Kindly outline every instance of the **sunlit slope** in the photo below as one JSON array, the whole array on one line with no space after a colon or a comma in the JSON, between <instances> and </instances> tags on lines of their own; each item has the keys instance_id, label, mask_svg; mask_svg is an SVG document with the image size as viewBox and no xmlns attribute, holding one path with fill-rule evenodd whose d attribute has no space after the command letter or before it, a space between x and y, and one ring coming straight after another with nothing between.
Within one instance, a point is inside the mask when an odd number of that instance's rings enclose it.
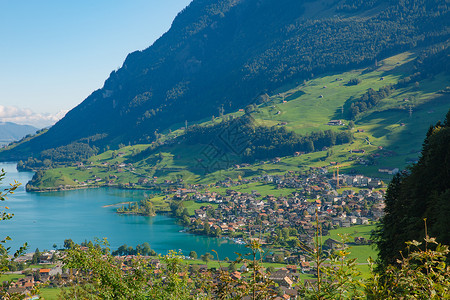
<instances>
[{"instance_id":1,"label":"sunlit slope","mask_svg":"<svg viewBox=\"0 0 450 300\"><path fill-rule=\"evenodd\" d=\"M90 159L89 169L76 167L67 168L62 171L66 177L83 181L87 180L86 173L120 185L138 183L139 179L150 178L157 183L176 182L182 179L184 183L208 183L228 177L239 178L249 177L264 173L283 173L287 171L305 170L312 166L330 166L330 163L340 163L343 172L356 172L388 180L391 176L377 171L381 168L404 168L417 158L425 134L430 125L443 118L450 107L450 95L442 92L449 84L450 76L439 74L430 79L425 79L418 84L396 89L376 106L362 113L353 121L355 125L353 132L355 139L351 144L335 146L330 149L294 156L294 153L274 163L270 160L242 166L242 160L238 153L229 153L226 157L214 157L224 168L210 173L204 166L204 156L211 151L209 139L193 146L171 140L184 134L183 124L172 126L170 130L160 133L160 141L169 143L142 154L151 145L138 145L124 147L118 150L111 150ZM247 102L257 106L257 111L251 114L257 126L282 126L303 135L320 130L333 130L338 132L347 128L349 122L343 109L347 100L358 98L370 88L377 90L382 87L395 84L409 73L414 54L407 52L379 62L370 68L335 74L329 74L292 86L281 89L260 103ZM198 122L202 126L221 123L222 118L215 118ZM40 187L42 182L49 182L49 174L45 173L35 184ZM340 120L346 125L340 126L331 126L326 124L331 120ZM224 117L244 115L244 111L237 111ZM347 84L355 78L361 82L355 86ZM354 153L354 149L365 153ZM123 164L127 167L116 167Z\"/></svg>"}]
</instances>

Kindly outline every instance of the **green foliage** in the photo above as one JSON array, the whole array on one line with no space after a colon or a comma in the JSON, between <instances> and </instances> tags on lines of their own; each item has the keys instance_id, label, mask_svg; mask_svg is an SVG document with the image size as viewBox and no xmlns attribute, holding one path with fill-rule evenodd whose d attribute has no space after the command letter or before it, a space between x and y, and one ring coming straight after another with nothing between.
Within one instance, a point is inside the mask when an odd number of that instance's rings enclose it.
<instances>
[{"instance_id":1,"label":"green foliage","mask_svg":"<svg viewBox=\"0 0 450 300\"><path fill-rule=\"evenodd\" d=\"M346 109L348 118L353 120L357 118L359 114L364 112L378 105L381 100L387 97L391 94L393 90L393 86L385 86L376 91L370 88L369 90L358 99L354 101L348 100L344 106Z\"/></svg>"},{"instance_id":2,"label":"green foliage","mask_svg":"<svg viewBox=\"0 0 450 300\"><path fill-rule=\"evenodd\" d=\"M60 299L76 298L89 299L238 299L246 298L253 299L273 299L278 296L279 291L262 267L264 252L258 240L251 240L247 246L250 251L225 268L219 267L213 283L210 271L200 274L198 268L189 268L176 252L170 251L168 255L159 257L164 267L156 270L150 267L148 263L138 256L133 260L127 262L127 268L123 269L123 262L110 255L98 244L89 246L87 250L77 246L67 252L65 262L72 271L74 285L61 291ZM362 279L356 265L356 259L349 259L350 253L346 245L346 237L342 235L342 247L330 252L323 251L321 240L320 229L318 226L313 247L302 246L303 250L309 254L315 266L316 280L300 283L299 294L303 299L447 299L450 291L450 267L445 263L450 251L448 247L437 243L435 239L426 235L425 245L415 241L407 242L407 254L398 261L398 265L389 265L382 274L373 272L373 261L369 259L372 272L368 279ZM236 264L247 264L247 270L237 276L232 273L236 271ZM267 272L274 272L274 268L268 268ZM212 257L209 253L204 256Z\"/></svg>"},{"instance_id":3,"label":"green foliage","mask_svg":"<svg viewBox=\"0 0 450 300\"><path fill-rule=\"evenodd\" d=\"M146 279L150 273L150 268L139 258L131 262L132 269L128 272L123 272L121 268L121 262L117 260L112 255L104 255L106 248L101 248L108 244L102 243L88 248L87 250L81 250L78 245L67 251L67 255L64 261L67 268L72 269L76 269L82 272L76 275L76 283L73 287L62 290L60 298L65 299L85 298L86 299L146 299L149 291L148 283Z\"/></svg>"},{"instance_id":4,"label":"green foliage","mask_svg":"<svg viewBox=\"0 0 450 300\"><path fill-rule=\"evenodd\" d=\"M354 79L349 80L347 84L348 86L357 85L360 83L361 83L361 79L357 78L352 78Z\"/></svg>"},{"instance_id":5,"label":"green foliage","mask_svg":"<svg viewBox=\"0 0 450 300\"><path fill-rule=\"evenodd\" d=\"M130 246L130 247L125 244L121 246L115 251L112 252L112 255L117 256L136 255L149 256L147 255L156 256L156 252L150 247L150 245L146 242L141 245L138 245L134 248Z\"/></svg>"},{"instance_id":6,"label":"green foliage","mask_svg":"<svg viewBox=\"0 0 450 300\"><path fill-rule=\"evenodd\" d=\"M190 257L194 259L197 259L198 256L196 252L195 251L191 251L189 254L189 258Z\"/></svg>"},{"instance_id":7,"label":"green foliage","mask_svg":"<svg viewBox=\"0 0 450 300\"><path fill-rule=\"evenodd\" d=\"M99 243L82 250L78 245L73 249L68 250L67 255L64 261L67 267L75 271L73 279L75 283L73 286L63 289L60 295L60 299L147 299L198 299L192 294L195 289L195 284L193 280L188 280L187 269L181 258L176 252L170 251L168 255L159 258L165 267L163 272L156 272L148 263L139 256L127 263L127 272L122 269L122 261L109 254L104 255L107 250L104 243L98 244Z\"/></svg>"},{"instance_id":8,"label":"green foliage","mask_svg":"<svg viewBox=\"0 0 450 300\"><path fill-rule=\"evenodd\" d=\"M275 298L277 294L274 288L274 282L269 279L262 266L263 250L258 240L251 240L247 246L250 252L245 255L240 254L235 263L243 263L247 265L247 269L242 274L241 278L233 277L232 273L235 267L232 262L227 271L220 267L218 279L219 279L218 284L214 286L212 291L217 299L241 299L245 298L254 300L259 299L271 299Z\"/></svg>"},{"instance_id":9,"label":"green foliage","mask_svg":"<svg viewBox=\"0 0 450 300\"><path fill-rule=\"evenodd\" d=\"M64 241L64 248L69 249L73 249L75 245L75 243L71 240L73 239L67 239L65 240Z\"/></svg>"},{"instance_id":10,"label":"green foliage","mask_svg":"<svg viewBox=\"0 0 450 300\"><path fill-rule=\"evenodd\" d=\"M435 238L431 238L426 234L425 240L425 245L414 240L407 243L406 256L402 256L397 262L396 266L390 265L380 274L373 272L373 262L371 262L371 267L373 275L367 283L365 290L368 299L450 299L450 267L446 262L450 253L449 246L437 243Z\"/></svg>"},{"instance_id":11,"label":"green foliage","mask_svg":"<svg viewBox=\"0 0 450 300\"><path fill-rule=\"evenodd\" d=\"M156 214L155 208L154 206L151 198L147 198L149 199L144 199L142 200L138 203L129 203L127 207L125 206L121 206L123 207L117 209L117 213L126 214L134 214L148 216L155 216Z\"/></svg>"},{"instance_id":12,"label":"green foliage","mask_svg":"<svg viewBox=\"0 0 450 300\"><path fill-rule=\"evenodd\" d=\"M218 142L213 144L225 153L238 151L244 142L246 149L242 153L242 160L249 162L273 158L279 156L293 155L294 152L301 151L312 152L316 149L320 149L351 142L353 137L350 131L337 132L330 130L313 132L306 136L302 136L287 130L283 127L272 127L258 126L254 125L254 120L251 116L245 115L245 116L224 121L219 124L207 126L192 125L185 134L178 139L189 145L200 144L206 144L219 140L216 138L230 134L232 138L222 143Z\"/></svg>"},{"instance_id":13,"label":"green foliage","mask_svg":"<svg viewBox=\"0 0 450 300\"><path fill-rule=\"evenodd\" d=\"M12 256L12 261L9 256L9 252L10 248L5 246L8 240L12 240L8 235L0 240L0 275L7 271L14 266L14 259L18 257L24 253L27 247L26 243L17 250ZM0 285L0 298L5 299L22 299L26 297L25 295L9 294L7 290L11 282L7 281ZM0 191L0 201L5 201L8 195L13 194L16 189L21 185L16 181L8 187ZM11 219L14 215L5 211L10 209L6 206L0 208L0 221L6 221ZM0 173L0 182L5 179L6 174L3 168Z\"/></svg>"},{"instance_id":14,"label":"green foliage","mask_svg":"<svg viewBox=\"0 0 450 300\"><path fill-rule=\"evenodd\" d=\"M363 281L360 277L361 273L358 271L355 258L349 260L350 253L346 244L348 237L344 235L340 235L341 241L341 245L338 249L331 251L325 251L322 244L321 227L316 213L316 230L313 247L311 248L302 244L300 246L310 258L313 262L315 266L315 276L318 281L307 281L301 286L300 295L306 299L353 299L361 295L359 291L363 285Z\"/></svg>"},{"instance_id":15,"label":"green foliage","mask_svg":"<svg viewBox=\"0 0 450 300\"><path fill-rule=\"evenodd\" d=\"M405 250L404 242L410 240L419 240L425 235L423 230L422 221L425 217L428 221L429 233L436 237L439 243L450 244L448 213L450 209L450 176L448 170L450 170L450 110L444 123L439 123L430 128L425 139L421 156L418 163L414 165L406 172L396 175L389 186L386 195L385 217L383 218L374 235L379 253L379 258L382 265L394 264L400 257L399 252Z\"/></svg>"}]
</instances>

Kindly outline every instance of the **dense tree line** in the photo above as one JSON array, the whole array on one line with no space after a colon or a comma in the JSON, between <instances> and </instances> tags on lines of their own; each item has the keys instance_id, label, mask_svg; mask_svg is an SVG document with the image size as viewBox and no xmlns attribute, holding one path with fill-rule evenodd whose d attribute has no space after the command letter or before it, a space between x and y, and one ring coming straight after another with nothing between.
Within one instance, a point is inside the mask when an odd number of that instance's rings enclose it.
<instances>
[{"instance_id":1,"label":"dense tree line","mask_svg":"<svg viewBox=\"0 0 450 300\"><path fill-rule=\"evenodd\" d=\"M344 109L348 118L354 120L358 117L359 114L364 112L378 105L381 100L387 97L392 93L394 89L392 85L387 85L389 86L381 87L377 92L371 88L366 91L362 96L355 100L347 100L344 106Z\"/></svg>"},{"instance_id":2,"label":"dense tree line","mask_svg":"<svg viewBox=\"0 0 450 300\"><path fill-rule=\"evenodd\" d=\"M390 96L394 90L411 86L420 87L420 81L427 79L431 79L435 76L441 73L449 74L450 66L450 42L446 42L440 44L428 47L424 50L422 50L418 57L411 62L409 66L412 72L408 75L398 80L398 82L394 85L385 86L376 91L371 88L366 91L367 92L357 99L351 99L347 100L344 106L346 118L353 120L358 119L358 115L378 105L382 99Z\"/></svg>"},{"instance_id":3,"label":"dense tree line","mask_svg":"<svg viewBox=\"0 0 450 300\"><path fill-rule=\"evenodd\" d=\"M385 210L386 214L378 228L375 235L380 261L384 266L395 263L400 257L400 251L404 251L406 247L405 242L411 240L422 241L425 236L425 231L427 227L428 235L435 237L438 242L446 244L450 243L450 153L450 110L444 122L439 122L434 126L430 127L423 145L421 156L418 162L407 170L395 176L388 188L385 201L386 205ZM426 218L426 228L424 224Z\"/></svg>"},{"instance_id":4,"label":"dense tree line","mask_svg":"<svg viewBox=\"0 0 450 300\"><path fill-rule=\"evenodd\" d=\"M405 87L411 84L419 83L419 81L426 79L432 79L436 75L440 73L444 73L449 74L450 70L450 42L440 44L429 47L421 52L418 58L413 61L413 70L412 74L401 79L398 82L395 86L397 88Z\"/></svg>"},{"instance_id":5,"label":"dense tree line","mask_svg":"<svg viewBox=\"0 0 450 300\"><path fill-rule=\"evenodd\" d=\"M140 201L137 203L129 203L128 206L121 206L123 207L117 209L117 213L126 214L134 214L148 216L155 216L156 214L154 206L152 202L150 197L150 199L144 199Z\"/></svg>"},{"instance_id":6,"label":"dense tree line","mask_svg":"<svg viewBox=\"0 0 450 300\"><path fill-rule=\"evenodd\" d=\"M126 244L122 245L116 250L112 252L112 255L115 256L137 255L147 256L150 255L155 257L156 253L150 246L146 241L144 244L138 245L134 248L131 246L127 246Z\"/></svg>"},{"instance_id":7,"label":"dense tree line","mask_svg":"<svg viewBox=\"0 0 450 300\"><path fill-rule=\"evenodd\" d=\"M222 123L208 126L202 126L196 125L189 127L185 135L179 138L185 143L189 145L200 144L207 144L212 141L225 152L229 152L240 155L243 161L250 162L257 160L269 159L283 156L292 155L296 152L311 152L336 145L347 143L351 142L353 137L350 131L344 131L336 132L332 130L319 131L303 136L298 134L283 127L276 126L270 127L254 125L253 119L250 116L246 115L242 117L223 121Z\"/></svg>"},{"instance_id":8,"label":"dense tree line","mask_svg":"<svg viewBox=\"0 0 450 300\"><path fill-rule=\"evenodd\" d=\"M58 147L42 151L37 157L30 157L24 161L20 160L17 166L18 170L31 170L46 169L60 165L65 164L77 162L84 162L92 156L96 155L100 150L95 146L90 146L86 143L79 142L75 142L68 145Z\"/></svg>"}]
</instances>

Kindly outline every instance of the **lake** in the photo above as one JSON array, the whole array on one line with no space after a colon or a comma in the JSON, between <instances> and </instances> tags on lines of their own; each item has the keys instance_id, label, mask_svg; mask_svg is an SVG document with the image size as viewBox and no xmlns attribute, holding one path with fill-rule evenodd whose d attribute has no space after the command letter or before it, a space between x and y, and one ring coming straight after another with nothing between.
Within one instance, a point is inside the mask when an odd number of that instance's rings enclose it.
<instances>
[{"instance_id":1,"label":"lake","mask_svg":"<svg viewBox=\"0 0 450 300\"><path fill-rule=\"evenodd\" d=\"M32 252L37 248L51 250L55 244L62 249L64 240L69 238L78 243L88 240L107 238L111 249L115 249L124 244L134 247L147 241L157 253L165 254L170 250L180 250L186 256L192 249L200 255L215 249L223 260L226 257L233 259L237 256L233 252L245 253L245 247L223 239L192 235L181 231L184 227L177 225L175 219L165 216L159 215L152 217L121 215L115 213L115 207L104 207L128 201L139 201L151 192L124 190L109 188L87 189L80 190L42 193L29 193L25 191L25 185L33 176L33 172L18 172L14 163L0 163L0 167L7 172L6 177L0 184L2 189L16 180L23 185L5 201L0 203L1 210L8 205L10 213L14 213L13 219L0 222L0 240L8 235L13 239L5 245L15 250L26 241L29 245L28 252Z\"/></svg>"}]
</instances>

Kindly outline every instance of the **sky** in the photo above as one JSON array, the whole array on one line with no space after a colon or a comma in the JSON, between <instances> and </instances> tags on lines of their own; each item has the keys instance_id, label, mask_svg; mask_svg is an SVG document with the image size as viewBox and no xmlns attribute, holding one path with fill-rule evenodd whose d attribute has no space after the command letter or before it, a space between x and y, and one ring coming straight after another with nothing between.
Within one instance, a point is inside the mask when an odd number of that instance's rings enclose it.
<instances>
[{"instance_id":1,"label":"sky","mask_svg":"<svg viewBox=\"0 0 450 300\"><path fill-rule=\"evenodd\" d=\"M189 4L192 0L79 0L75 1L55 0L0 0L0 123L6 121L43 127L53 124L69 110L75 107L95 90L101 88L111 72L121 67L128 53L147 48L164 33L168 30L177 13Z\"/></svg>"}]
</instances>

